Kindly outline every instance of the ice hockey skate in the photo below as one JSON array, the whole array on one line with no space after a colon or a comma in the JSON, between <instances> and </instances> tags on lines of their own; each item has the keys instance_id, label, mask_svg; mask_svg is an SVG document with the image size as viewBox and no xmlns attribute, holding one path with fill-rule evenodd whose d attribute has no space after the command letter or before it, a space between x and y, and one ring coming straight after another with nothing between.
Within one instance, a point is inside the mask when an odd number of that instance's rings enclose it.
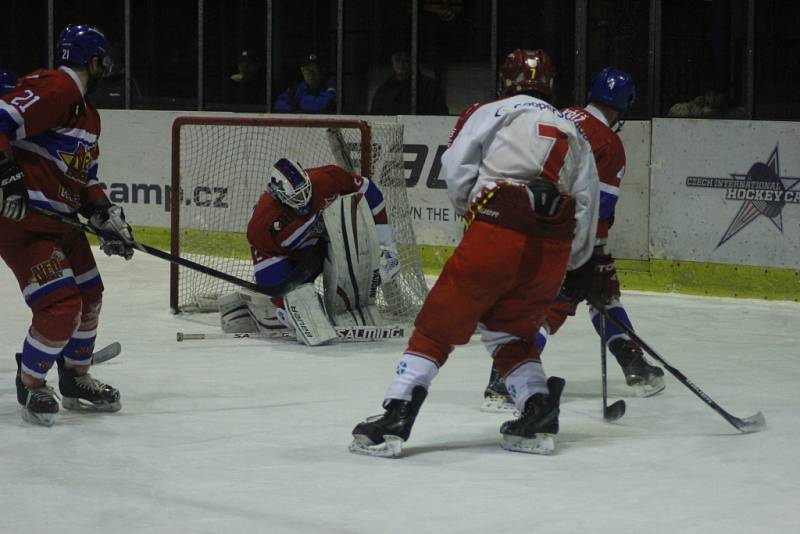
<instances>
[{"instance_id":1,"label":"ice hockey skate","mask_svg":"<svg viewBox=\"0 0 800 534\"><path fill-rule=\"evenodd\" d=\"M354 438L348 450L353 453L380 457L395 458L401 456L403 443L408 440L415 419L423 402L427 395L427 391L424 387L418 386L412 390L412 399L408 401L393 399L385 404L385 414L370 417L355 427L352 433Z\"/></svg>"},{"instance_id":2,"label":"ice hockey skate","mask_svg":"<svg viewBox=\"0 0 800 534\"><path fill-rule=\"evenodd\" d=\"M79 411L115 412L121 409L120 395L119 391L111 386L93 378L90 374L78 375L74 369L59 365L59 389L62 396L62 404L65 409Z\"/></svg>"},{"instance_id":3,"label":"ice hockey skate","mask_svg":"<svg viewBox=\"0 0 800 534\"><path fill-rule=\"evenodd\" d=\"M634 341L618 338L609 343L609 348L616 358L624 373L627 385L633 388L637 396L646 397L656 395L665 389L664 374L662 369L647 362L641 349Z\"/></svg>"},{"instance_id":4,"label":"ice hockey skate","mask_svg":"<svg viewBox=\"0 0 800 534\"><path fill-rule=\"evenodd\" d=\"M17 364L16 385L18 401L21 406L21 415L24 420L30 423L49 427L54 424L56 415L59 410L59 405L53 388L47 385L46 380L40 387L31 387L27 386L22 382L21 373L21 354L17 353L16 358Z\"/></svg>"},{"instance_id":5,"label":"ice hockey skate","mask_svg":"<svg viewBox=\"0 0 800 534\"><path fill-rule=\"evenodd\" d=\"M517 419L505 422L501 427L500 431L502 435L501 445L504 449L517 452L546 455L552 454L555 450L554 435L558 433L559 427L558 421L560 397L566 381L559 377L550 377L547 382L549 394L538 393L533 395L526 401L523 411Z\"/></svg>"},{"instance_id":6,"label":"ice hockey skate","mask_svg":"<svg viewBox=\"0 0 800 534\"><path fill-rule=\"evenodd\" d=\"M513 412L516 408L514 403L502 379L496 369L492 365L489 383L484 392L484 400L481 407L481 411L493 413L498 413Z\"/></svg>"}]
</instances>

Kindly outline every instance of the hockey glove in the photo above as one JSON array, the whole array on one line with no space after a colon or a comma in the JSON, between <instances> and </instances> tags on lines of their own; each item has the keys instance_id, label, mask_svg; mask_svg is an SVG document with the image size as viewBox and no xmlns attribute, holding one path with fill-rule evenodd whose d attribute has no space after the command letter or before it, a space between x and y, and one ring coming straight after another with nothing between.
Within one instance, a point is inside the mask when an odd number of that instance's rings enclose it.
<instances>
[{"instance_id":1,"label":"hockey glove","mask_svg":"<svg viewBox=\"0 0 800 534\"><path fill-rule=\"evenodd\" d=\"M607 304L620 295L620 287L615 266L615 262L612 256L607 254L603 254L594 257L594 268L591 293L592 300L605 304Z\"/></svg>"},{"instance_id":2,"label":"hockey glove","mask_svg":"<svg viewBox=\"0 0 800 534\"><path fill-rule=\"evenodd\" d=\"M132 258L134 241L131 228L126 221L122 207L112 204L97 207L89 219L89 225L98 231L98 237L101 249L108 255L118 255L128 260Z\"/></svg>"},{"instance_id":3,"label":"hockey glove","mask_svg":"<svg viewBox=\"0 0 800 534\"><path fill-rule=\"evenodd\" d=\"M24 181L24 174L14 161L0 153L0 216L10 219L18 221L24 218L27 212L28 196L27 190Z\"/></svg>"},{"instance_id":4,"label":"hockey glove","mask_svg":"<svg viewBox=\"0 0 800 534\"><path fill-rule=\"evenodd\" d=\"M584 264L576 269L567 272L564 279L560 293L570 301L576 303L585 299L590 293L592 289L594 270L594 256Z\"/></svg>"}]
</instances>

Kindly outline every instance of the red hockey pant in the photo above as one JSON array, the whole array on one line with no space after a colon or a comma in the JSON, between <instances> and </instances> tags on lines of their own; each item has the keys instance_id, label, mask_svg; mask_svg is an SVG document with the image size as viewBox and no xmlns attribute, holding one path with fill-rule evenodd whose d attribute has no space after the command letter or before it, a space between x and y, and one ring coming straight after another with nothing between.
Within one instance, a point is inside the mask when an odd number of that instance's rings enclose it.
<instances>
[{"instance_id":1,"label":"red hockey pant","mask_svg":"<svg viewBox=\"0 0 800 534\"><path fill-rule=\"evenodd\" d=\"M58 352L58 347L66 344L73 335L79 338L70 349L70 360L90 360L102 298L103 286L88 242L83 233L76 230L60 227L58 231L39 231L30 219L36 216L29 215L22 222L0 220L0 255L14 273L26 302L33 313L32 325L23 350L23 360L30 360L29 368L45 372ZM36 341L54 349L44 349Z\"/></svg>"},{"instance_id":2,"label":"red hockey pant","mask_svg":"<svg viewBox=\"0 0 800 534\"><path fill-rule=\"evenodd\" d=\"M539 361L539 355L535 345L536 334L561 286L570 252L571 240L549 238L523 233L483 221L475 221L467 229L461 242L445 265L440 276L427 298L415 322L415 330L411 337L407 351L426 357L442 366L455 345L465 344L475 331L478 322L483 323L488 330L510 334L518 339L500 346L492 355L500 375L505 375L515 367L527 361Z\"/></svg>"}]
</instances>

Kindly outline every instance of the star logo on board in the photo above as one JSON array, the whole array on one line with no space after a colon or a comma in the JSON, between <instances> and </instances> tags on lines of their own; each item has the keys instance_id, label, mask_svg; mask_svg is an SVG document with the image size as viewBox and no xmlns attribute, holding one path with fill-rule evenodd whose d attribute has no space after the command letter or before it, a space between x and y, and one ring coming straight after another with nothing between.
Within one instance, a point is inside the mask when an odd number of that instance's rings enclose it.
<instances>
[{"instance_id":1,"label":"star logo on board","mask_svg":"<svg viewBox=\"0 0 800 534\"><path fill-rule=\"evenodd\" d=\"M725 200L742 200L741 206L715 248L720 247L759 217L766 217L782 234L783 230L782 211L787 204L800 204L800 177L781 176L779 148L777 144L765 162L755 161L746 173L729 173L730 178L690 176L686 178L686 186L691 187L698 187L718 189L725 189Z\"/></svg>"}]
</instances>

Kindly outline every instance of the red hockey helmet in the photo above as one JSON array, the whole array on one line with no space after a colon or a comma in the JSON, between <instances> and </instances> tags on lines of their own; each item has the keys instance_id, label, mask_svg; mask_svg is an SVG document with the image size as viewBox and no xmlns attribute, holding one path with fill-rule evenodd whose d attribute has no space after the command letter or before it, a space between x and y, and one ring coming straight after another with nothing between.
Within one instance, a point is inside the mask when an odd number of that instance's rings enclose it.
<instances>
[{"instance_id":1,"label":"red hockey helmet","mask_svg":"<svg viewBox=\"0 0 800 534\"><path fill-rule=\"evenodd\" d=\"M555 69L548 55L542 50L536 50L516 49L508 55L501 66L499 75L500 85L499 93L506 96L532 91L536 92L547 99L552 98L552 91L555 74Z\"/></svg>"}]
</instances>

